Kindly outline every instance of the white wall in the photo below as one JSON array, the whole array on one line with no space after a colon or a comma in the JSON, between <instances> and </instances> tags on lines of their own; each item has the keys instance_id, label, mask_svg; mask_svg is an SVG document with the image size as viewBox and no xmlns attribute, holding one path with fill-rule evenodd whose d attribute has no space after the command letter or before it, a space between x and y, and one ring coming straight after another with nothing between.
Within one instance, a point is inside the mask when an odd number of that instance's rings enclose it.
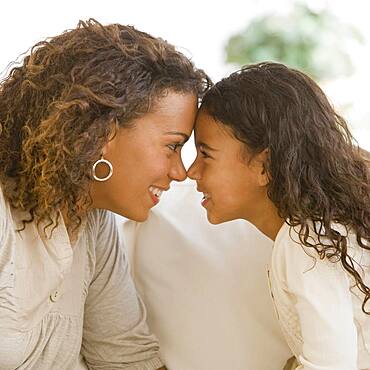
<instances>
[{"instance_id":1,"label":"white wall","mask_svg":"<svg viewBox=\"0 0 370 370\"><path fill-rule=\"evenodd\" d=\"M230 35L243 29L249 20L255 16L267 12L286 12L291 4L291 0L239 0L209 1L189 0L185 1L165 0L119 0L89 1L67 0L61 1L23 0L17 2L3 1L0 7L1 14L0 31L1 38L0 71L5 70L9 62L14 60L36 42L49 36L55 35L66 29L75 27L79 19L95 18L102 23L115 23L130 24L155 36L159 36L180 47L193 58L196 65L206 70L215 81L232 71L233 67L224 65L223 46ZM365 34L366 44L363 49L351 50L356 64L356 73L352 78L339 81L335 85L323 86L336 106L352 104L352 108L345 111L347 120L356 124L354 132L360 144L370 150L370 105L368 101L367 87L370 83L369 54L370 35L369 8L367 0L348 1L344 0L306 0L305 2L318 9L326 5L345 22L355 24ZM186 164L191 162L193 153L189 143L184 150Z\"/></svg>"}]
</instances>

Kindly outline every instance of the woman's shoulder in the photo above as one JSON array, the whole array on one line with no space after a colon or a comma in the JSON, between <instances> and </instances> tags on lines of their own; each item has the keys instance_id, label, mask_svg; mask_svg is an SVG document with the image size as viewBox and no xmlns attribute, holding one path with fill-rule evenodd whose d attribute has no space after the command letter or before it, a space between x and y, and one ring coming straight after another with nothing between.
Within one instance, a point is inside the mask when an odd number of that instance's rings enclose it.
<instances>
[{"instance_id":1,"label":"woman's shoulder","mask_svg":"<svg viewBox=\"0 0 370 370\"><path fill-rule=\"evenodd\" d=\"M4 230L7 224L8 206L8 204L4 196L3 191L1 186L0 184L0 240L2 239L1 236L3 233L4 235Z\"/></svg>"},{"instance_id":2,"label":"woman's shoulder","mask_svg":"<svg viewBox=\"0 0 370 370\"><path fill-rule=\"evenodd\" d=\"M3 190L1 184L0 185L0 214L4 213L5 212L5 208L6 202L4 197Z\"/></svg>"},{"instance_id":3,"label":"woman's shoulder","mask_svg":"<svg viewBox=\"0 0 370 370\"><path fill-rule=\"evenodd\" d=\"M7 199L7 195L10 197L12 193L15 186L15 182L9 181L8 182L4 184L0 183L0 223L1 225L1 221L12 219L13 209L10 204L9 200Z\"/></svg>"},{"instance_id":4,"label":"woman's shoulder","mask_svg":"<svg viewBox=\"0 0 370 370\"><path fill-rule=\"evenodd\" d=\"M95 224L95 226L98 226L106 223L113 219L114 219L114 213L108 210L104 209L101 209L96 208L89 210L87 213L87 218L88 222L91 222Z\"/></svg>"},{"instance_id":5,"label":"woman's shoulder","mask_svg":"<svg viewBox=\"0 0 370 370\"><path fill-rule=\"evenodd\" d=\"M117 224L115 214L109 210L101 209L92 209L88 211L86 218L87 226L87 230L89 234L93 234L99 237L105 237L109 234L115 232L117 228Z\"/></svg>"}]
</instances>

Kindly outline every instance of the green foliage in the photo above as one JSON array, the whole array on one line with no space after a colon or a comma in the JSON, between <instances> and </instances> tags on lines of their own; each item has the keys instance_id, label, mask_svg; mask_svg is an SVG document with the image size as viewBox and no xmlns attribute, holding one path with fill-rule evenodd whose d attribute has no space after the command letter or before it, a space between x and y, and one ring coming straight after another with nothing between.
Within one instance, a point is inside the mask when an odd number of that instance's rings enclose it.
<instances>
[{"instance_id":1,"label":"green foliage","mask_svg":"<svg viewBox=\"0 0 370 370\"><path fill-rule=\"evenodd\" d=\"M226 61L241 66L246 64L269 60L281 62L304 71L317 79L325 78L327 79L350 74L353 69L350 54L346 51L349 43L360 43L364 40L355 28L344 24L326 10L316 13L301 3L297 3L288 15L267 15L254 19L245 30L229 39L226 48Z\"/></svg>"}]
</instances>

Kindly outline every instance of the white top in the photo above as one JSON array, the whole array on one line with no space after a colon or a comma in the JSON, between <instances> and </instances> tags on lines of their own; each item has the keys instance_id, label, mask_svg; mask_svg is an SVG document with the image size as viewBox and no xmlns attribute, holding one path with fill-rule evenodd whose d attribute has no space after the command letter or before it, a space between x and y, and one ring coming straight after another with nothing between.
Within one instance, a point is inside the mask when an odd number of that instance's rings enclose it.
<instances>
[{"instance_id":1,"label":"white top","mask_svg":"<svg viewBox=\"0 0 370 370\"><path fill-rule=\"evenodd\" d=\"M160 341L162 356L169 370L282 370L287 360L292 354L284 339L274 313L269 290L266 267L271 259L272 242L252 225L241 220L213 226L207 221L206 212L200 205L202 195L196 191L194 182L188 180L181 183L172 183L170 191L163 194L160 202L152 211L147 221L140 224L128 220L122 227L130 257L136 285L147 307L149 325Z\"/></svg>"},{"instance_id":2,"label":"white top","mask_svg":"<svg viewBox=\"0 0 370 370\"><path fill-rule=\"evenodd\" d=\"M67 370L86 369L86 363L89 369L157 369L163 365L158 356L158 344L156 338L151 335L145 322L146 311L137 295L128 270L127 260L120 245L114 216L107 211L97 210L90 212L86 219L75 244L71 246L66 229L62 222L54 231L51 239L47 239L34 223L27 224L26 229L20 232L14 231L21 226L20 220L25 213L10 208L0 189L0 370L22 369L53 370Z\"/></svg>"},{"instance_id":3,"label":"white top","mask_svg":"<svg viewBox=\"0 0 370 370\"><path fill-rule=\"evenodd\" d=\"M353 285L354 281L349 274L345 271L340 262L336 263L331 262L327 259L321 260L313 248L302 247L296 229L284 224L277 235L273 250L270 277L272 294L280 324L290 347L301 364L297 369L304 370L345 370L370 369L370 316L362 312L361 307L363 300L363 294ZM365 282L369 287L370 279L370 252L359 247L354 235L348 235L349 252L363 267L363 277ZM343 227L336 226L343 236L347 234ZM318 241L313 232L310 236L310 242Z\"/></svg>"}]
</instances>

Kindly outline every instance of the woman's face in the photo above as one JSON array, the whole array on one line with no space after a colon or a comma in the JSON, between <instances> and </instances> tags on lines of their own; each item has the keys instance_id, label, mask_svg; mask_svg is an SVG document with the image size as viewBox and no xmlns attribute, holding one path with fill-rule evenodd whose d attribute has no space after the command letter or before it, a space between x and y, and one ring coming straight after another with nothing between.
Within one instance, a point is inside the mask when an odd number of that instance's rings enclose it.
<instances>
[{"instance_id":1,"label":"woman's face","mask_svg":"<svg viewBox=\"0 0 370 370\"><path fill-rule=\"evenodd\" d=\"M194 125L197 109L197 98L192 94L182 94L173 92L169 93L158 101L153 112L148 113L133 121L134 126L130 128L120 128L112 140L107 143L103 150L104 159L109 160L113 167L113 174L111 178L103 182L93 181L91 188L91 193L94 208L108 209L123 216L140 222L146 220L150 209L159 202L161 192L169 189L171 181L183 181L186 177L186 171L181 159L181 149L191 134ZM106 164L97 165L96 173L100 177L105 177L108 171Z\"/></svg>"},{"instance_id":2,"label":"woman's face","mask_svg":"<svg viewBox=\"0 0 370 370\"><path fill-rule=\"evenodd\" d=\"M263 163L259 155L249 160L242 143L233 137L229 128L217 122L201 108L195 126L195 142L197 149L197 156L194 162L188 170L188 176L197 181L197 190L205 194L201 205L207 210L207 216L210 223L216 224L240 218L245 219L253 223L258 223L258 219L268 200L266 188L267 179L264 172Z\"/></svg>"}]
</instances>

